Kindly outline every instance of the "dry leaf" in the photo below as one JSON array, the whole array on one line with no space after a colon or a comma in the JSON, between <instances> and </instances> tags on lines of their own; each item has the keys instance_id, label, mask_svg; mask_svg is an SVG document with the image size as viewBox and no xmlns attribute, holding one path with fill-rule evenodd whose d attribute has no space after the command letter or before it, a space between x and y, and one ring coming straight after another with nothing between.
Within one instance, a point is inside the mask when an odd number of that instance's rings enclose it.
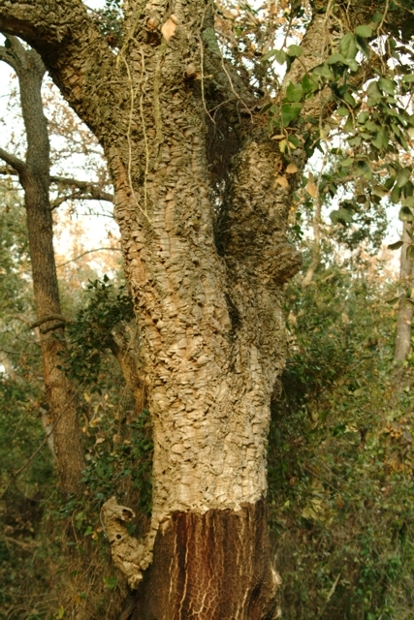
<instances>
[{"instance_id":1,"label":"dry leaf","mask_svg":"<svg viewBox=\"0 0 414 620\"><path fill-rule=\"evenodd\" d=\"M173 37L175 32L177 28L177 22L175 16L171 16L164 24L161 29L162 34L164 38L167 42Z\"/></svg>"},{"instance_id":2,"label":"dry leaf","mask_svg":"<svg viewBox=\"0 0 414 620\"><path fill-rule=\"evenodd\" d=\"M289 174L293 174L297 172L298 172L298 168L294 163L290 163L287 167L286 169L286 173Z\"/></svg>"},{"instance_id":3,"label":"dry leaf","mask_svg":"<svg viewBox=\"0 0 414 620\"><path fill-rule=\"evenodd\" d=\"M308 182L305 189L311 197L316 198L318 194L318 189L315 183L311 182Z\"/></svg>"},{"instance_id":4,"label":"dry leaf","mask_svg":"<svg viewBox=\"0 0 414 620\"><path fill-rule=\"evenodd\" d=\"M279 176L275 178L275 183L279 185L283 188L288 188L289 186L288 180L285 178L287 177Z\"/></svg>"}]
</instances>

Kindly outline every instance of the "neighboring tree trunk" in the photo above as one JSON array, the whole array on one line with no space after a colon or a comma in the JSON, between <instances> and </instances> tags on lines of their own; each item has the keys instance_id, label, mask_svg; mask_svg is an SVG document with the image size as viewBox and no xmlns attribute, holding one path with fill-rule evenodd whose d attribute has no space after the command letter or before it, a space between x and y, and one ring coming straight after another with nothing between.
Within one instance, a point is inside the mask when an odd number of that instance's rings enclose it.
<instances>
[{"instance_id":1,"label":"neighboring tree trunk","mask_svg":"<svg viewBox=\"0 0 414 620\"><path fill-rule=\"evenodd\" d=\"M311 242L311 260L302 282L303 287L309 286L313 281L314 275L320 263L321 257L321 201L318 195L315 201L315 210L312 223L313 233L313 238Z\"/></svg>"},{"instance_id":2,"label":"neighboring tree trunk","mask_svg":"<svg viewBox=\"0 0 414 620\"><path fill-rule=\"evenodd\" d=\"M412 321L414 312L414 261L407 257L407 247L412 244L412 237L414 230L413 222L404 222L401 253L400 264L400 283L402 290L397 315L394 361L399 364L406 360L411 348Z\"/></svg>"},{"instance_id":3,"label":"neighboring tree trunk","mask_svg":"<svg viewBox=\"0 0 414 620\"><path fill-rule=\"evenodd\" d=\"M51 420L43 422L52 437L61 490L66 494L77 492L84 464L77 418L77 399L72 385L61 368L66 348L64 333L64 321L60 304L53 245L53 225L49 197L49 145L47 123L43 110L41 95L41 85L45 70L42 60L35 50L28 50L14 37L9 37L9 47L0 49L0 59L11 65L19 77L21 104L27 139L27 154L24 162L0 149L0 157L17 170L24 191L36 313L37 319L32 328L38 327L44 368L44 378Z\"/></svg>"}]
</instances>

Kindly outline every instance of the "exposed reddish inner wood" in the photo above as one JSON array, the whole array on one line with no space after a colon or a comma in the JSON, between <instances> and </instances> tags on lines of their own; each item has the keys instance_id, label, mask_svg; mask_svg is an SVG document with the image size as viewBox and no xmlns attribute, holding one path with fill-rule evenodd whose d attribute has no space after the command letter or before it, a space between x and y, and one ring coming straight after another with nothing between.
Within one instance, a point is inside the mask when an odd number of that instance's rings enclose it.
<instances>
[{"instance_id":1,"label":"exposed reddish inner wood","mask_svg":"<svg viewBox=\"0 0 414 620\"><path fill-rule=\"evenodd\" d=\"M154 548L154 560L137 592L135 609L131 620L186 620L192 618L200 620L263 620L279 617L276 593L280 581L271 563L268 540L265 502L261 500L255 504L246 505L238 512L227 510L210 510L203 514L188 512L178 512L173 514L165 529L161 527L157 535Z\"/></svg>"}]
</instances>

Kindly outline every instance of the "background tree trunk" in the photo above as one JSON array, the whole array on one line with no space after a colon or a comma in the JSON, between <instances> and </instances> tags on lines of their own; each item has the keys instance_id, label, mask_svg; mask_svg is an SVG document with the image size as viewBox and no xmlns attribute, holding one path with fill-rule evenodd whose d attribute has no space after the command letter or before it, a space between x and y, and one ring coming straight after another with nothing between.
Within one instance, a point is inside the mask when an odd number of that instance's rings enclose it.
<instances>
[{"instance_id":1,"label":"background tree trunk","mask_svg":"<svg viewBox=\"0 0 414 620\"><path fill-rule=\"evenodd\" d=\"M64 334L64 321L60 304L53 245L53 224L49 196L49 145L47 121L44 115L41 97L41 86L45 68L37 51L25 49L15 37L9 37L9 48L2 48L0 58L12 66L18 75L22 110L27 139L27 154L24 162L0 150L0 156L17 170L24 192L36 314L37 320L33 326L38 328L44 368L44 378L51 419L43 422L51 435L61 489L65 494L77 492L84 464L77 418L77 400L73 387L62 368L66 346Z\"/></svg>"},{"instance_id":2,"label":"background tree trunk","mask_svg":"<svg viewBox=\"0 0 414 620\"><path fill-rule=\"evenodd\" d=\"M411 348L411 342L412 322L414 311L414 261L407 257L407 247L412 244L412 237L414 230L412 222L404 222L402 241L403 239L403 245L401 249L400 268L400 283L402 291L397 314L396 333L394 355L394 362L400 363L406 360Z\"/></svg>"}]
</instances>

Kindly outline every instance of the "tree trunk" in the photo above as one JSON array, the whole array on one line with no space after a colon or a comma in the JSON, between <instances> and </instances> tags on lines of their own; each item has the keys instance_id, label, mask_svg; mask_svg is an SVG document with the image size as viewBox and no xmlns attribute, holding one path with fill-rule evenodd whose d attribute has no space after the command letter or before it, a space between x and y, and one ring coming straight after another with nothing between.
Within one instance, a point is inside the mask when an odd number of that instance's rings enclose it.
<instances>
[{"instance_id":1,"label":"tree trunk","mask_svg":"<svg viewBox=\"0 0 414 620\"><path fill-rule=\"evenodd\" d=\"M213 509L204 513L190 512L173 513L165 528L159 531L155 541L153 562L137 592L135 609L131 620L165 620L195 618L222 620L236 619L243 620L268 620L280 617L280 611L275 602L275 591L281 580L272 566L269 548L265 502L261 500L255 504L247 504L237 511Z\"/></svg>"},{"instance_id":2,"label":"tree trunk","mask_svg":"<svg viewBox=\"0 0 414 620\"><path fill-rule=\"evenodd\" d=\"M4 153L0 155L18 171L24 192L36 314L37 319L33 327L38 327L44 370L44 379L50 411L50 419L47 423L53 444L61 490L66 494L77 492L84 464L77 418L77 401L73 387L62 369L66 347L64 335L64 321L60 304L53 245L53 226L49 195L49 145L47 123L43 110L41 95L41 86L45 69L40 57L34 50L26 50L16 38L10 37L10 47L4 49L1 57L15 69L19 79L21 104L27 139L27 154L24 162Z\"/></svg>"},{"instance_id":3,"label":"tree trunk","mask_svg":"<svg viewBox=\"0 0 414 620\"><path fill-rule=\"evenodd\" d=\"M394 355L394 361L399 364L406 360L411 348L411 342L412 322L414 310L414 261L407 257L407 247L412 244L412 236L414 231L412 222L404 222L403 235L403 245L401 249L400 268L400 284L402 289L400 302L398 306Z\"/></svg>"},{"instance_id":4,"label":"tree trunk","mask_svg":"<svg viewBox=\"0 0 414 620\"><path fill-rule=\"evenodd\" d=\"M0 12L0 25L18 29L39 50L53 77L72 106L95 133L104 148L115 189L116 216L121 232L126 274L132 292L142 344L143 359L154 437L152 529L144 540L132 539L125 524L133 512L112 499L105 503L102 514L114 561L137 591L134 618L219 620L223 619L264 620L278 617L277 591L279 580L270 555L266 523L266 457L271 395L284 362L283 284L298 270L299 259L284 237L296 175L284 176L287 163L276 140L270 140L263 116L254 112L260 104L231 64L226 65L215 39L213 13L203 0L149 3L125 2L124 40L117 56L107 47L81 2L50 0L47 12L43 3L33 2L29 13L12 0L13 11ZM290 70L295 83L322 58L325 15L316 15L303 41L304 56ZM298 148L293 155L299 174L306 160L305 152ZM303 105L310 114L322 115L319 101ZM214 120L204 110L216 109Z\"/></svg>"}]
</instances>

